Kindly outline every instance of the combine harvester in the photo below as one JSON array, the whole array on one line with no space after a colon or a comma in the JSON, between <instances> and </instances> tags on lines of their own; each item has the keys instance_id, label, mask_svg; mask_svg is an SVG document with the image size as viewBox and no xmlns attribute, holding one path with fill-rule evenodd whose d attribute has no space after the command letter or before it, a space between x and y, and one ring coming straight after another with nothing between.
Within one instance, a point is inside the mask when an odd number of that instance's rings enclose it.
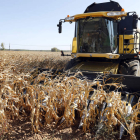
<instances>
[{"instance_id":1,"label":"combine harvester","mask_svg":"<svg viewBox=\"0 0 140 140\"><path fill-rule=\"evenodd\" d=\"M89 79L93 79L97 73L102 73L108 71L111 73L111 77L117 78L124 76L123 84L127 86L131 91L140 91L139 86L140 78L136 76L140 76L139 64L140 54L139 50L140 42L140 33L137 28L137 24L139 19L136 12L125 12L117 2L111 1L109 2L96 4L94 3L87 7L84 14L80 14L72 16L68 16L64 19L60 19L58 26L60 34L62 30L62 22L68 22L70 23L75 22L75 34L73 39L71 56L73 59L69 62L65 68L65 70L71 69L71 71L75 71L78 69L84 73ZM62 56L66 56L65 55L62 50Z\"/></svg>"},{"instance_id":2,"label":"combine harvester","mask_svg":"<svg viewBox=\"0 0 140 140\"><path fill-rule=\"evenodd\" d=\"M64 19L60 19L58 26L60 34L62 30L62 22L68 22L70 23L75 22L75 34L73 40L71 57L74 58L70 60L65 68L65 70L71 69L71 71L75 71L78 69L84 73L89 79L93 79L96 77L97 73L101 73L109 71L110 73L109 77L117 78L124 77L122 83L127 86L127 90L136 91L140 91L139 85L140 81L140 71L139 67L140 53L140 33L137 28L137 24L139 19L136 12L125 12L123 8L116 2L112 1L109 2L96 4L94 3L87 7L84 14L80 14L72 16L68 16ZM61 56L68 56L63 53L63 50Z\"/></svg>"},{"instance_id":3,"label":"combine harvester","mask_svg":"<svg viewBox=\"0 0 140 140\"><path fill-rule=\"evenodd\" d=\"M94 3L87 7L84 13L71 16L68 15L65 19L60 19L58 26L59 33L63 32L62 31L62 23L67 22L71 23L75 21L75 32L72 45L72 50L71 57L73 58L68 63L65 68L65 70L69 70L73 72L77 72L77 69L81 71L89 80L93 80L98 74L106 75L106 79L106 84L112 83L116 83L120 82L126 86L120 89L124 94L131 93L129 97L122 98L128 103L128 106L133 106L138 102L138 97L136 100L136 95L132 93L140 91L140 71L139 67L140 55L140 33L137 28L137 24L140 19L136 12L127 12L116 2L112 1L104 3ZM120 140L124 132L124 128L122 124L120 130ZM130 113L132 108L130 107L130 111L128 108L128 117ZM62 56L66 56L65 55L62 50ZM81 121L79 127L82 127L82 123ZM106 103L102 109L105 109ZM109 74L105 74L107 71ZM140 95L138 92L137 96ZM102 82L104 81L100 79Z\"/></svg>"}]
</instances>

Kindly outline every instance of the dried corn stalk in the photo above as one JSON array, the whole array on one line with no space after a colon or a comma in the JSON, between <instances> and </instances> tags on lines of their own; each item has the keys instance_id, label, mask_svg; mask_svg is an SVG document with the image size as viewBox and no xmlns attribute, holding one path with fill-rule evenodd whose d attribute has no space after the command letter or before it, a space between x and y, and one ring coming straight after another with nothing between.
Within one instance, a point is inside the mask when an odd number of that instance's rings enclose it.
<instances>
[{"instance_id":1,"label":"dried corn stalk","mask_svg":"<svg viewBox=\"0 0 140 140\"><path fill-rule=\"evenodd\" d=\"M135 130L139 125L140 119L139 121L138 115L140 111L140 99L138 102L133 108L128 107L128 106L125 102L121 100L121 92L115 91L107 92L103 89L107 84L102 85L97 81L89 82L85 79L78 79L76 74L69 77L65 73L60 76L56 76L54 80L52 77L52 73L51 71L40 73L41 74L36 73L33 76L29 71L34 66L39 66L42 61L39 56L33 60L33 56L23 55L19 56L15 55L11 55L9 60L5 55L0 58L0 119L0 123L4 131L8 131L8 123L10 119L20 119L22 114L22 117L29 118L32 124L32 131L39 132L40 128L55 121L60 127L65 126L70 126L75 124L76 122L75 112L78 111L80 118L80 122L79 126L83 127L83 131L87 132L86 131L91 128L98 124L98 132L105 126L112 130L117 125L118 125L127 131L130 135L130 139L136 139L135 134ZM54 62L54 59L43 61L49 67L50 63L55 65L59 64ZM122 85L117 83L113 83L108 86L115 86L116 89L121 87ZM97 89L92 88L95 85L97 85ZM44 84L40 84L42 80Z\"/></svg>"}]
</instances>

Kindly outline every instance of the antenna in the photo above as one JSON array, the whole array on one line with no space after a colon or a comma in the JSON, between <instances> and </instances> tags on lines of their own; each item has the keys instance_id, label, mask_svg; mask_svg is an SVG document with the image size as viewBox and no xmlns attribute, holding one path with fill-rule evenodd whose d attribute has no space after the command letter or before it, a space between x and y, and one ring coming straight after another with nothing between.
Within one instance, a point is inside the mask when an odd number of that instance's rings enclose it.
<instances>
[{"instance_id":1,"label":"antenna","mask_svg":"<svg viewBox=\"0 0 140 140\"><path fill-rule=\"evenodd\" d=\"M70 45L70 52L71 50L71 43Z\"/></svg>"}]
</instances>

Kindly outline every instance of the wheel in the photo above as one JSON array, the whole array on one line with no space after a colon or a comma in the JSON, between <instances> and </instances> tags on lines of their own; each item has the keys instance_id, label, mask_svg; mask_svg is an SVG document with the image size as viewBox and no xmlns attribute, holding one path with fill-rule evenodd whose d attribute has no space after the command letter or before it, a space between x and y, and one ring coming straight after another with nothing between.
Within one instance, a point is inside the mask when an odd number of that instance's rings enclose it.
<instances>
[{"instance_id":1,"label":"wheel","mask_svg":"<svg viewBox=\"0 0 140 140\"><path fill-rule=\"evenodd\" d=\"M78 59L74 58L75 59L71 59L66 65L64 69L65 71L72 68L73 67L79 63Z\"/></svg>"},{"instance_id":2,"label":"wheel","mask_svg":"<svg viewBox=\"0 0 140 140\"><path fill-rule=\"evenodd\" d=\"M124 61L120 64L118 72L119 74L132 75L139 76L140 74L139 64L139 60L131 60L127 61Z\"/></svg>"}]
</instances>

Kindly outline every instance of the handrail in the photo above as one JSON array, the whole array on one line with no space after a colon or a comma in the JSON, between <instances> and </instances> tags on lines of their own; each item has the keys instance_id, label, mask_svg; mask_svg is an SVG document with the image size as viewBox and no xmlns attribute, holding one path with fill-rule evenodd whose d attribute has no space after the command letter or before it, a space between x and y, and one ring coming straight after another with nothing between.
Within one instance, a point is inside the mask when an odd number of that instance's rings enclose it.
<instances>
[{"instance_id":1,"label":"handrail","mask_svg":"<svg viewBox=\"0 0 140 140\"><path fill-rule=\"evenodd\" d=\"M124 30L124 33L123 33L123 55L125 53L125 54L131 54L132 51L134 50L136 50L136 53L138 53L137 50L140 47L140 32L137 31L134 31L134 30ZM124 51L124 45L125 45L124 40L126 40L124 39L124 35L127 35L125 34L126 32L133 32L134 33L133 35L134 35L134 38L131 38L129 39L129 42L130 40L134 39L134 43L129 43L129 44L126 44L126 47ZM130 53L127 53L127 48L128 48L128 45L133 44L134 45L134 48L132 50L130 50ZM139 43L137 42L137 34L139 34ZM138 48L136 48L136 45L138 45ZM124 52L125 51L125 52Z\"/></svg>"}]
</instances>

